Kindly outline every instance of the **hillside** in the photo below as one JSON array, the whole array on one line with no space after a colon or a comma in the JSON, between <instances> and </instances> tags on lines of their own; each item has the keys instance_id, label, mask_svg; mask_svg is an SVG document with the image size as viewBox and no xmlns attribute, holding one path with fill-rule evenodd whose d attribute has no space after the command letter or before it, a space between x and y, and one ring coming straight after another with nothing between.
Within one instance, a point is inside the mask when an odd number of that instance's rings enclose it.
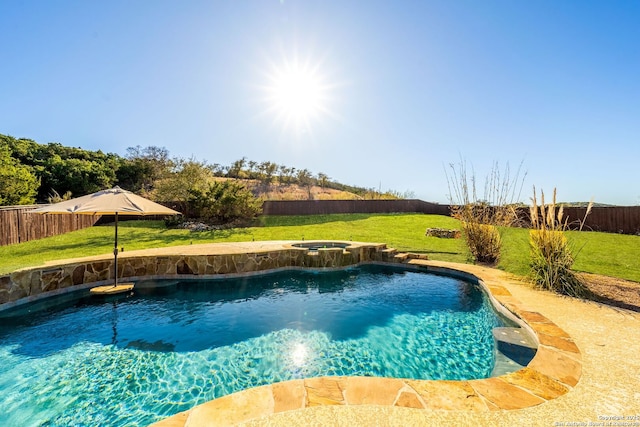
<instances>
[{"instance_id":1,"label":"hillside","mask_svg":"<svg viewBox=\"0 0 640 427\"><path fill-rule=\"evenodd\" d=\"M363 197L350 192L322 187L314 185L310 187L305 187L295 184L271 184L267 186L262 184L254 185L246 183L246 186L251 189L256 196L265 200L306 200L310 199L315 200L342 200L363 199Z\"/></svg>"},{"instance_id":2,"label":"hillside","mask_svg":"<svg viewBox=\"0 0 640 427\"><path fill-rule=\"evenodd\" d=\"M235 180L245 186L259 198L269 200L336 199L396 199L404 196L392 191L382 192L371 189L343 184L333 180L326 174L282 165L269 161L257 162L243 157L227 166L202 159L171 158L165 147L129 147L125 156L65 146L59 143L41 144L29 139L17 138L0 134L0 166L3 172L0 176L0 205L18 205L47 202L60 196L77 197L115 186L143 195L154 195L160 183L173 179L184 191L190 191L199 177L201 183L210 180Z\"/></svg>"},{"instance_id":3,"label":"hillside","mask_svg":"<svg viewBox=\"0 0 640 427\"><path fill-rule=\"evenodd\" d=\"M253 179L242 179L218 177L216 180L230 180L239 182L251 191L255 196L264 200L348 200L374 198L397 198L387 194L370 193L358 194L348 191L324 187L318 185L304 186L297 184L283 184L276 182L267 184L259 180Z\"/></svg>"}]
</instances>

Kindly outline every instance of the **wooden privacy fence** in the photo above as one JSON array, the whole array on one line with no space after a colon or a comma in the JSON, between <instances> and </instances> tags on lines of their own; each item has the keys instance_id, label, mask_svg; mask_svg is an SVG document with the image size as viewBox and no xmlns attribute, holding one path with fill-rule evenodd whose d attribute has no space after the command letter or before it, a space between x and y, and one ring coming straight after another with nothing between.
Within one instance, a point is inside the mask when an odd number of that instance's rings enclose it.
<instances>
[{"instance_id":1,"label":"wooden privacy fence","mask_svg":"<svg viewBox=\"0 0 640 427\"><path fill-rule=\"evenodd\" d=\"M263 205L263 215L305 215L328 214L366 213L406 213L410 212L427 214L450 215L450 205L431 203L416 199L406 200L302 200L280 201L265 201ZM584 231L597 231L630 234L640 234L640 206L614 206L612 207L594 207L585 222ZM576 225L578 220L583 220L587 208L575 207L564 207L564 214L572 225ZM521 208L520 214L525 223L529 218L529 207Z\"/></svg>"},{"instance_id":2,"label":"wooden privacy fence","mask_svg":"<svg viewBox=\"0 0 640 427\"><path fill-rule=\"evenodd\" d=\"M61 234L93 226L100 219L100 215L51 214L34 214L28 212L40 206L34 205L18 206L0 207L0 246L24 242Z\"/></svg>"},{"instance_id":3,"label":"wooden privacy fence","mask_svg":"<svg viewBox=\"0 0 640 427\"><path fill-rule=\"evenodd\" d=\"M367 213L414 213L450 215L450 206L427 202L415 199L406 200L304 200L282 201L265 201L263 205L263 215L301 215ZM61 234L93 226L102 217L98 215L46 215L27 213L38 206L29 205L26 206L0 207L0 246L29 241ZM640 206L594 207L586 220L584 230L632 234L640 234ZM572 223L583 218L587 208L567 207L563 211ZM528 217L528 207L522 210L523 217Z\"/></svg>"},{"instance_id":4,"label":"wooden privacy fence","mask_svg":"<svg viewBox=\"0 0 640 427\"><path fill-rule=\"evenodd\" d=\"M590 213L585 220L586 207L563 207L563 221L566 220L570 229L574 230L579 229L581 221L584 221L582 231L594 231L627 234L635 234L640 235L640 206L611 206L609 207L593 207ZM530 226L530 207L523 207L518 209L518 214L522 222L521 226L526 227Z\"/></svg>"},{"instance_id":5,"label":"wooden privacy fence","mask_svg":"<svg viewBox=\"0 0 640 427\"><path fill-rule=\"evenodd\" d=\"M430 214L449 215L450 211L449 206L431 203L416 199L407 199L403 200L297 200L265 201L262 208L264 215L306 215L329 214L368 213L406 213L410 212Z\"/></svg>"},{"instance_id":6,"label":"wooden privacy fence","mask_svg":"<svg viewBox=\"0 0 640 427\"><path fill-rule=\"evenodd\" d=\"M590 213L586 218L583 230L592 231L598 231L629 234L640 234L640 206L616 206L614 207L593 207ZM564 207L564 213L572 224L576 224L577 221L583 220L586 212L586 208L572 207Z\"/></svg>"}]
</instances>

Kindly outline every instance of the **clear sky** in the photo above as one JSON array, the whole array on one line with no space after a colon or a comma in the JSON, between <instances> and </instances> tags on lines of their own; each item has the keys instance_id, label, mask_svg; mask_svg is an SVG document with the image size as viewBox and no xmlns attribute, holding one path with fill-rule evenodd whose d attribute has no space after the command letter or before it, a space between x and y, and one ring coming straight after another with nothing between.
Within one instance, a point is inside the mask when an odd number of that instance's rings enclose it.
<instances>
[{"instance_id":1,"label":"clear sky","mask_svg":"<svg viewBox=\"0 0 640 427\"><path fill-rule=\"evenodd\" d=\"M522 161L527 174L521 201L528 202L533 184L549 193L557 186L560 200L640 205L640 1L539 0L533 1L425 0L421 1L165 0L91 0L65 1L3 0L0 5L0 134L125 155L127 146L166 146L172 157L195 158L225 165L244 156L326 174L342 183L385 190L412 191L425 201L448 202L445 166L464 158L482 181L494 162L515 170Z\"/></svg>"}]
</instances>

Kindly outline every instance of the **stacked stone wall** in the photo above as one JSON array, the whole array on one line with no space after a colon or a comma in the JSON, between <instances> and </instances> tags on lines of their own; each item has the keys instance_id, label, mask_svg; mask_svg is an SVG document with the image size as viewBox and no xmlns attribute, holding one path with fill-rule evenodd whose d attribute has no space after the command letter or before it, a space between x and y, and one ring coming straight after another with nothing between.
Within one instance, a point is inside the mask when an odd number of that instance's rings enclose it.
<instances>
[{"instance_id":1,"label":"stacked stone wall","mask_svg":"<svg viewBox=\"0 0 640 427\"><path fill-rule=\"evenodd\" d=\"M321 248L316 250L294 247L265 251L224 254L120 256L118 260L118 280L123 281L144 278L157 278L207 276L242 274L292 267L315 268L337 268L369 262L406 262L411 256L399 257L394 249L389 249L383 244L354 244L344 249L337 247ZM0 277L0 310L22 302L26 302L56 293L105 284L113 281L113 260L102 259L76 262L53 267L25 269Z\"/></svg>"}]
</instances>

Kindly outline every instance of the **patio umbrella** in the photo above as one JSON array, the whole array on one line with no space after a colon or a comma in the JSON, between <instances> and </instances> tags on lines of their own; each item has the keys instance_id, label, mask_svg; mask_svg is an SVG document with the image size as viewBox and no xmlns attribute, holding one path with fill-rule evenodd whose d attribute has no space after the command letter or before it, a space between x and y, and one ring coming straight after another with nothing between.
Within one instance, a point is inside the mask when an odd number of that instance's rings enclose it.
<instances>
[{"instance_id":1,"label":"patio umbrella","mask_svg":"<svg viewBox=\"0 0 640 427\"><path fill-rule=\"evenodd\" d=\"M73 199L35 209L30 213L51 214L76 214L99 215L115 215L114 269L114 289L117 285L118 228L118 215L176 215L181 213L151 201L128 191L122 189L117 186L116 187Z\"/></svg>"}]
</instances>

